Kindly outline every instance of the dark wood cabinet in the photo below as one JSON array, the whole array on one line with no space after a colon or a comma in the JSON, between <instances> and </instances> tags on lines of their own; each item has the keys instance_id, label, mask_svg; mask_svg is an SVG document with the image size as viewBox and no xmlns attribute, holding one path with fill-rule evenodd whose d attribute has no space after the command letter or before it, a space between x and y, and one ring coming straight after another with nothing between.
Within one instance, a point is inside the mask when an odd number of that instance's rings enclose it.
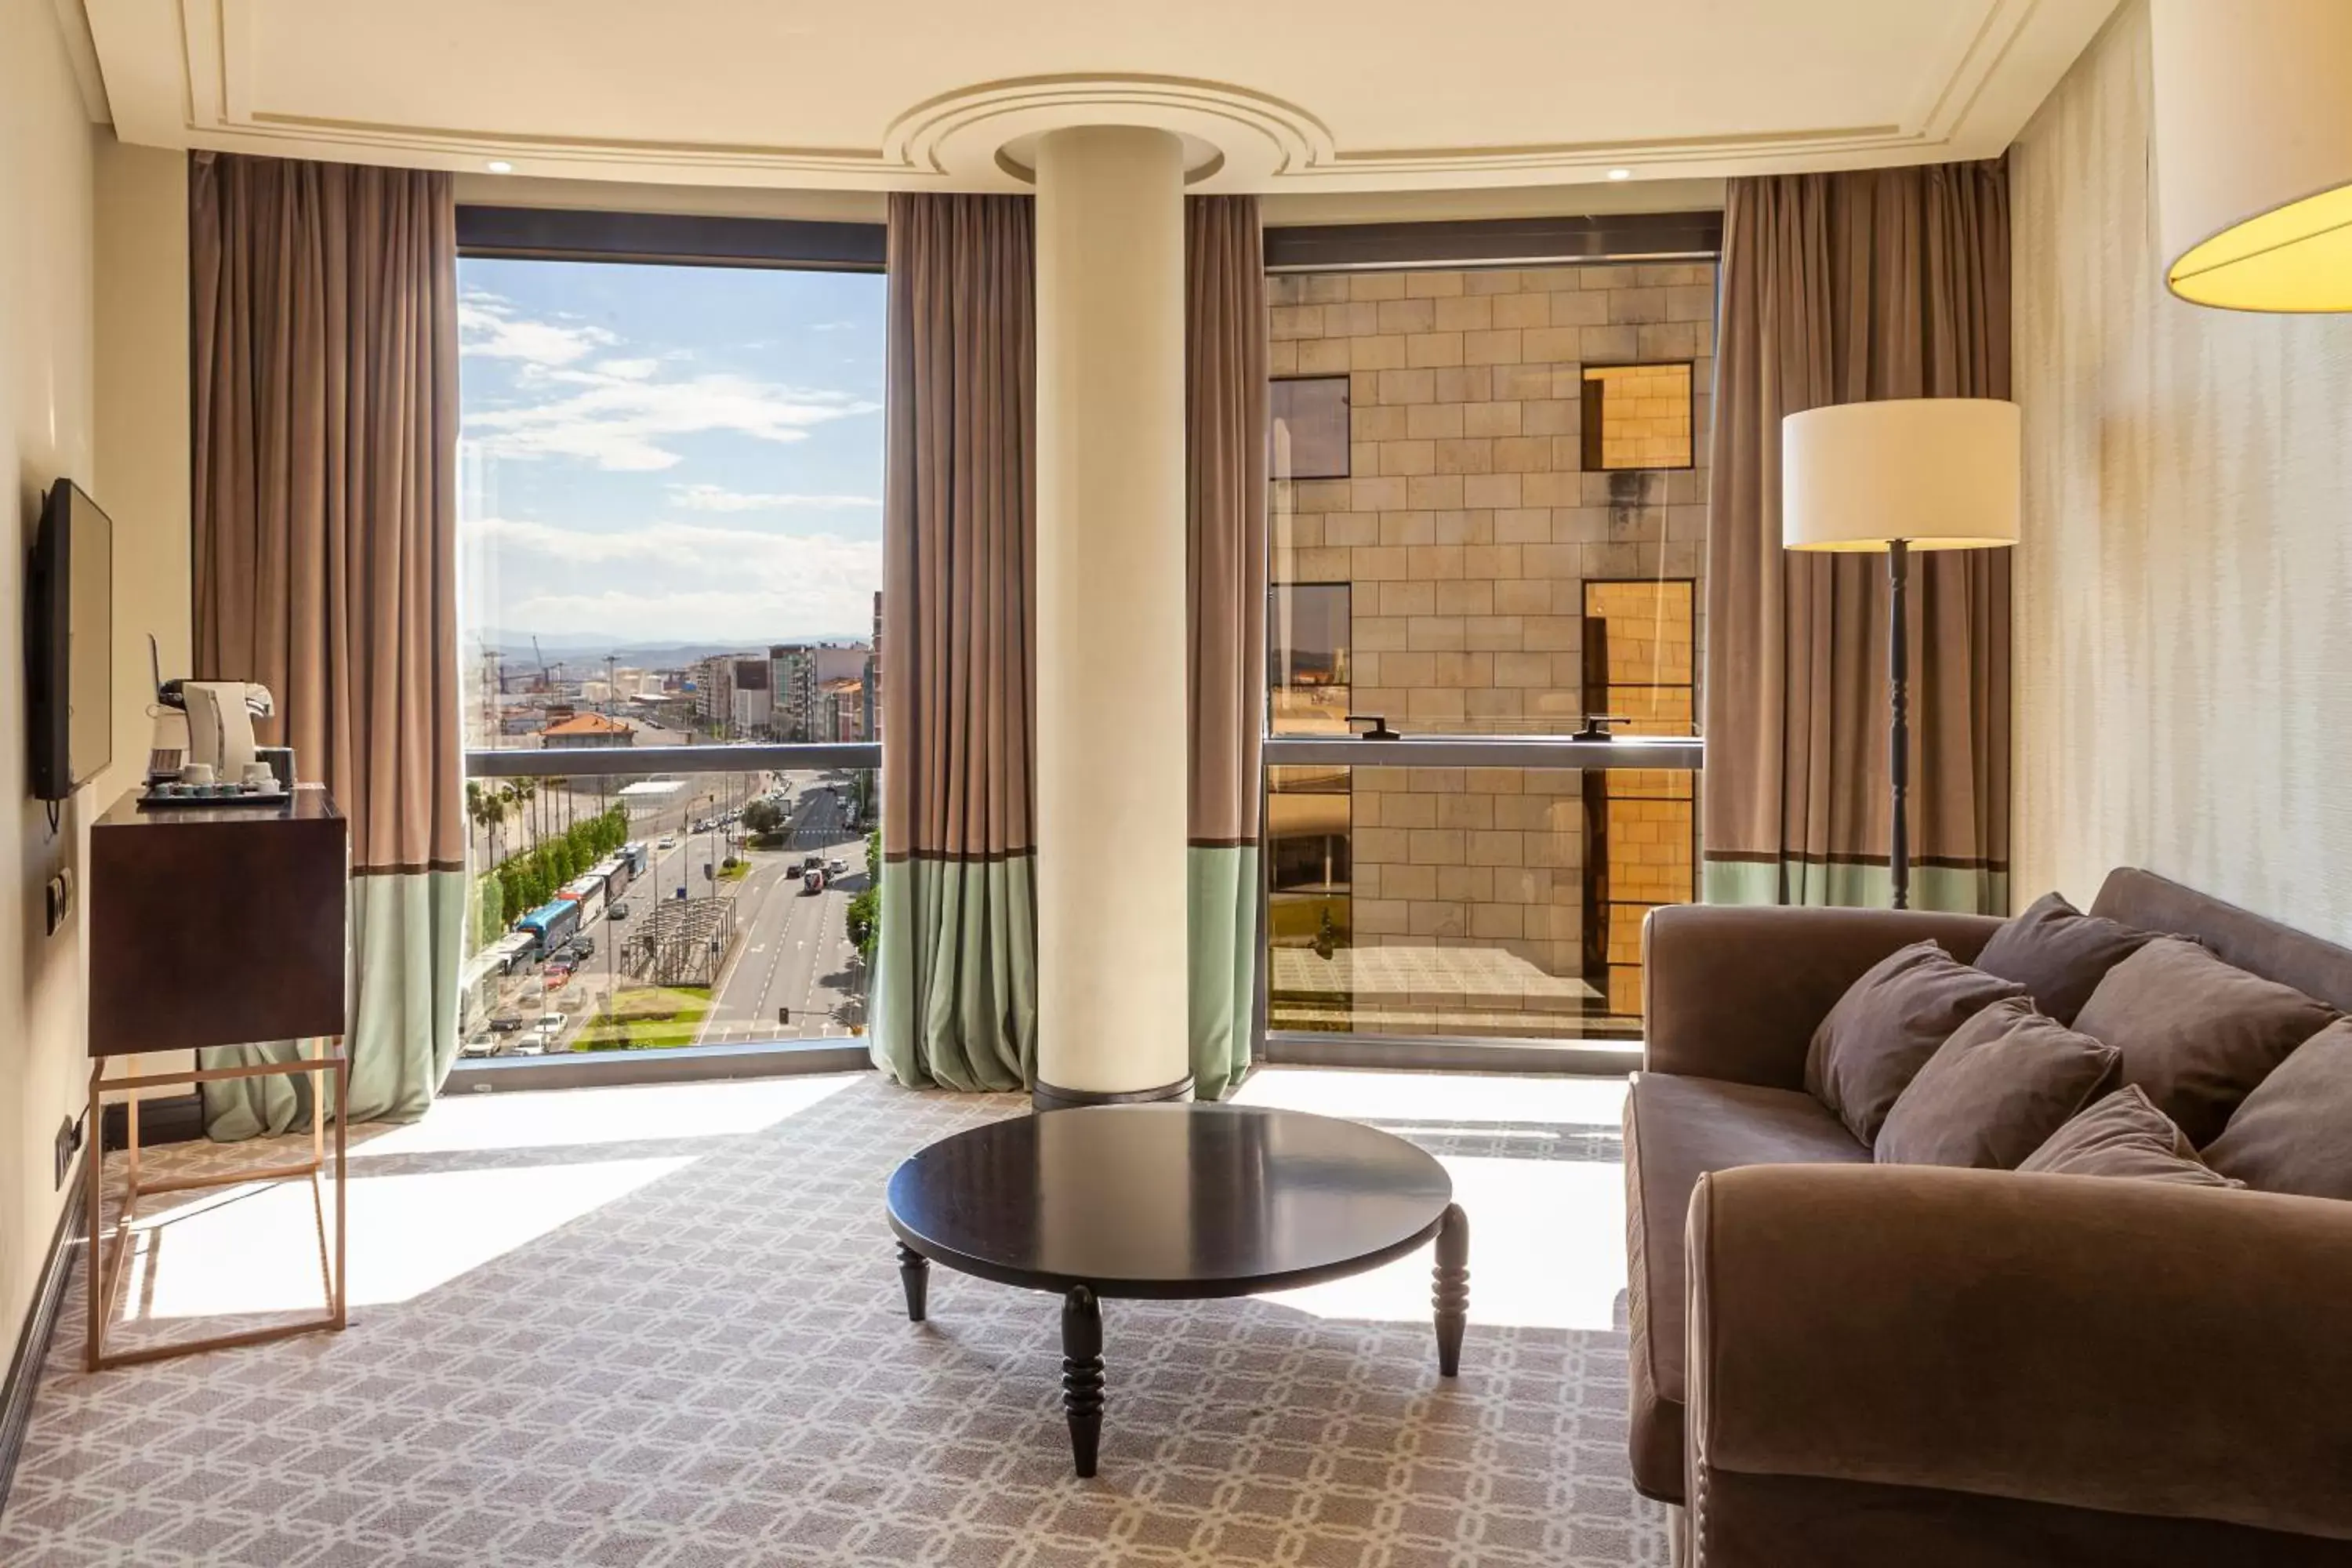
<instances>
[{"instance_id":1,"label":"dark wood cabinet","mask_svg":"<svg viewBox=\"0 0 2352 1568\"><path fill-rule=\"evenodd\" d=\"M86 896L89 903L89 1051L92 1057L341 1036L346 1028L348 825L324 789L303 786L282 805L140 810L136 792L123 796L91 827Z\"/></svg>"}]
</instances>

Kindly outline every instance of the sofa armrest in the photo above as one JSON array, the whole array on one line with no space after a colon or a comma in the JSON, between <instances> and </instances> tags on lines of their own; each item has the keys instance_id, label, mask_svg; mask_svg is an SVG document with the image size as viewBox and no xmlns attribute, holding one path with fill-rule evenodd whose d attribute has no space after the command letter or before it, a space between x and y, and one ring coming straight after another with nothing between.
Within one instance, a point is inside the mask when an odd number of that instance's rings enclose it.
<instances>
[{"instance_id":1,"label":"sofa armrest","mask_svg":"<svg viewBox=\"0 0 2352 1568\"><path fill-rule=\"evenodd\" d=\"M2002 922L1994 917L1906 910L1788 907L1679 905L1654 909L1643 924L1644 1066L1647 1069L1782 1088L1801 1088L1810 1037L1838 999L1871 966L1896 949L1922 940L1937 940L1959 962L1970 963Z\"/></svg>"},{"instance_id":2,"label":"sofa armrest","mask_svg":"<svg viewBox=\"0 0 2352 1568\"><path fill-rule=\"evenodd\" d=\"M2352 1345L2340 1310L2352 1297L2352 1203L2140 1181L1922 1167L1752 1166L1702 1178L1688 1214L1690 1330L1688 1460L1697 1498L1710 1472L1878 1483L2352 1540Z\"/></svg>"}]
</instances>

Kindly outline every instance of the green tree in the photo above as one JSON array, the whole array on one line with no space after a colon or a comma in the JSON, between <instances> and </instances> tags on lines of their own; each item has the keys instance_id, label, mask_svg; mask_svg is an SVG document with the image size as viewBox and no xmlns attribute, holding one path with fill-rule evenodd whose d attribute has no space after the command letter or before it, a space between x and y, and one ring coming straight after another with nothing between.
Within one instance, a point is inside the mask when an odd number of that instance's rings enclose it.
<instances>
[{"instance_id":1,"label":"green tree","mask_svg":"<svg viewBox=\"0 0 2352 1568\"><path fill-rule=\"evenodd\" d=\"M848 936L870 971L878 947L881 927L881 874L882 867L881 837L878 826L868 833L866 846L867 886L853 898L845 915Z\"/></svg>"}]
</instances>

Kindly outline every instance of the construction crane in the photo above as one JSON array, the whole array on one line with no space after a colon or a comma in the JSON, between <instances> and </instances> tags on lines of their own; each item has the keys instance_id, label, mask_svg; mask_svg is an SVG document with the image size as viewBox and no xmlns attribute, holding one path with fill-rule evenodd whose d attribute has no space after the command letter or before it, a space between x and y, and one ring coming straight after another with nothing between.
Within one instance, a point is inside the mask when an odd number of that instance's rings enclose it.
<instances>
[{"instance_id":1,"label":"construction crane","mask_svg":"<svg viewBox=\"0 0 2352 1568\"><path fill-rule=\"evenodd\" d=\"M540 647L539 640L534 633L531 639L534 655L540 667L540 683L538 689L541 692L551 694L556 690L562 667L561 660L551 666L546 659Z\"/></svg>"}]
</instances>

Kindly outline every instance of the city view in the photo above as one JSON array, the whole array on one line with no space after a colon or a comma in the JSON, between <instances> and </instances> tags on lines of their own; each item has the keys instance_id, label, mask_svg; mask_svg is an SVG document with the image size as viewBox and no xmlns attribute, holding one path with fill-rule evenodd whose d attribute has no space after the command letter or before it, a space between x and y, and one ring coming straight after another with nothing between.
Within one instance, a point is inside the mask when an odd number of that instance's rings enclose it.
<instances>
[{"instance_id":1,"label":"city view","mask_svg":"<svg viewBox=\"0 0 2352 1568\"><path fill-rule=\"evenodd\" d=\"M477 777L469 794L474 886L463 1048L477 1055L613 1050L845 1035L864 1028L875 910L872 775L732 768L723 748L745 742L879 742L883 281L876 275L470 258L462 261L461 594L467 749L542 753L525 776ZM1417 280L1307 274L1275 279L1267 658L1268 725L1276 738L1345 735L1354 713L1417 734L1567 735L1596 713L1635 733L1695 731L1705 472L1692 398L1705 374L1713 272L1703 265L1425 274ZM1626 770L1286 764L1272 759L1265 776L1264 942L1270 1029L1414 1037L1577 1037L1639 1028L1641 918L1695 893L1696 799L1688 775ZM1537 316L1568 324L1526 330L1512 363L1355 374L1356 356L1382 364L1388 333ZM708 748L709 766L581 771L572 758L648 748Z\"/></svg>"},{"instance_id":2,"label":"city view","mask_svg":"<svg viewBox=\"0 0 2352 1568\"><path fill-rule=\"evenodd\" d=\"M746 742L860 742L879 739L882 279L866 275L471 258L461 261L461 594L466 748L545 753L527 776L475 776L466 785L472 894L462 991L461 1052L475 1057L644 1049L850 1035L863 1030L878 896L871 878L877 775L869 769L760 771L730 767L721 747ZM585 772L583 752L709 746L708 767Z\"/></svg>"}]
</instances>

